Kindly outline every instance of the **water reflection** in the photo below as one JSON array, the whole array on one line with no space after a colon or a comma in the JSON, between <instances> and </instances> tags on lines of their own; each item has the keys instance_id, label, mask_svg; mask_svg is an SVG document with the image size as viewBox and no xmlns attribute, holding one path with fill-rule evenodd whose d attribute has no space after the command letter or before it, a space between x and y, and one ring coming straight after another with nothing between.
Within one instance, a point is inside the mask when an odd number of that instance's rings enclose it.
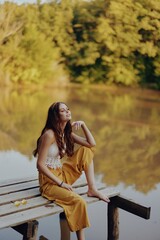
<instances>
[{"instance_id":1,"label":"water reflection","mask_svg":"<svg viewBox=\"0 0 160 240\"><path fill-rule=\"evenodd\" d=\"M34 158L32 158L32 161L29 161L29 157L22 154L19 152L12 150L8 150L6 151L0 151L0 162L1 168L0 181L2 182L6 180L21 178L36 176L37 174L36 166L36 162Z\"/></svg>"},{"instance_id":2,"label":"water reflection","mask_svg":"<svg viewBox=\"0 0 160 240\"><path fill-rule=\"evenodd\" d=\"M13 91L2 91L0 105L0 148L1 152L0 159L4 159L4 150L14 150L26 156L31 160L32 158L32 151L35 146L35 141L39 135L45 120L48 107L53 101L63 101L67 103L73 112L73 119L84 119L87 123L93 132L97 142L97 150L95 158L95 165L96 172L103 175L103 181L110 185L116 185L121 181L127 186L134 185L136 190L146 193L152 189L154 189L156 184L160 182L160 166L159 162L160 156L160 139L159 141L160 131L159 119L160 111L160 101L159 94L156 93L149 98L145 91L138 95L133 92L115 91L109 91L101 89L77 88L61 88L47 89L44 91L32 91L25 90ZM20 156L22 162L24 157Z\"/></svg>"},{"instance_id":3,"label":"water reflection","mask_svg":"<svg viewBox=\"0 0 160 240\"><path fill-rule=\"evenodd\" d=\"M112 185L118 187L122 192L143 204L147 203L150 207L153 202L152 215L153 219L151 223L152 234L150 230L140 231L139 238L147 240L154 239L158 240L160 219L157 210L159 203L158 196L160 192L160 166L159 162L160 156L160 127L159 123L160 109L160 94L155 92L139 91L120 90L112 89L95 89L74 87L72 88L60 88L46 89L41 91L29 90L1 90L0 101L0 162L1 166L0 171L0 181L11 178L24 177L29 176L36 173L35 161L32 156L32 151L35 146L35 142L44 124L48 107L52 102L59 101L64 101L69 105L73 113L73 120L84 119L95 136L97 143L97 149L95 157L95 170L97 175L101 175L104 182L108 185ZM124 232L120 229L121 239L135 239L135 231L138 226L148 229L147 222L136 217L133 223L130 224L131 228L128 232L125 225ZM90 211L90 215L93 214L91 231L93 240L98 239L100 235L105 229L105 215L103 219L103 225L97 227L97 219L99 212L98 206ZM39 220L42 222L40 236L44 238L53 239L53 233L49 233L49 229L53 229L52 221L47 221ZM56 235L55 239L59 239L58 234L59 230L58 225L56 225ZM0 236L7 236L6 232L2 230ZM101 240L106 239L106 233L102 234ZM121 226L126 224L126 217L123 222L121 219ZM132 215L127 221L134 218ZM145 238L142 237L146 231ZM58 223L57 218L54 224ZM97 232L101 228L101 233ZM133 234L128 233L133 230ZM48 232L44 234L47 228ZM97 238L94 238L97 234Z\"/></svg>"}]
</instances>

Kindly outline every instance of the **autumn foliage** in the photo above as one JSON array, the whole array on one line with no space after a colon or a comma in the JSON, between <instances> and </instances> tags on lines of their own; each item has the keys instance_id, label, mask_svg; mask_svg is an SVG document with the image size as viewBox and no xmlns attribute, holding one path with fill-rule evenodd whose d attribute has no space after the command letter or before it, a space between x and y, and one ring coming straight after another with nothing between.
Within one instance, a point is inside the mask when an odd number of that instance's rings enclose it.
<instances>
[{"instance_id":1,"label":"autumn foliage","mask_svg":"<svg viewBox=\"0 0 160 240\"><path fill-rule=\"evenodd\" d=\"M96 0L92 1L72 0L65 0L59 1L53 0L43 4L39 1L35 4L24 4L18 5L9 1L0 5L0 84L29 84L34 83L38 85L43 85L49 82L55 82L59 80L86 84L91 83L119 84L129 86L141 85L145 84L158 89L160 88L160 0Z\"/></svg>"}]
</instances>

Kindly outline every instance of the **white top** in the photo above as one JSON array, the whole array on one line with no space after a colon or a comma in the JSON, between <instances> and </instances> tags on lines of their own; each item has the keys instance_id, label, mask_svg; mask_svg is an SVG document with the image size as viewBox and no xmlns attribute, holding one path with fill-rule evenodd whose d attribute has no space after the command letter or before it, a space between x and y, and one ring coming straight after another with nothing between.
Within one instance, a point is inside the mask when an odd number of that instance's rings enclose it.
<instances>
[{"instance_id":1,"label":"white top","mask_svg":"<svg viewBox=\"0 0 160 240\"><path fill-rule=\"evenodd\" d=\"M47 158L45 163L46 165L47 166L53 169L61 168L62 166L61 160L60 159L59 150L56 142L54 142L49 148Z\"/></svg>"}]
</instances>

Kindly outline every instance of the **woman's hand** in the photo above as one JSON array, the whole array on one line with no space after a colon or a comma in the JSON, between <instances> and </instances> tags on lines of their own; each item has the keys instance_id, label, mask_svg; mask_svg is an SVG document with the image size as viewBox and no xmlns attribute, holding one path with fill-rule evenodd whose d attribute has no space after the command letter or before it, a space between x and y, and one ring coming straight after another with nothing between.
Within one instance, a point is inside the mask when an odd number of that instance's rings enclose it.
<instances>
[{"instance_id":1,"label":"woman's hand","mask_svg":"<svg viewBox=\"0 0 160 240\"><path fill-rule=\"evenodd\" d=\"M96 144L96 143L93 136L90 131L86 125L84 121L74 121L76 122L72 122L72 127L76 128L75 129L75 130L79 130L81 127L84 133L85 137L81 137L76 134L73 132L72 131L72 135L74 142L80 145L85 146L90 148L95 146Z\"/></svg>"},{"instance_id":2,"label":"woman's hand","mask_svg":"<svg viewBox=\"0 0 160 240\"><path fill-rule=\"evenodd\" d=\"M61 186L61 187L66 189L70 191L74 191L73 190L72 186L68 184L63 182Z\"/></svg>"},{"instance_id":3,"label":"woman's hand","mask_svg":"<svg viewBox=\"0 0 160 240\"><path fill-rule=\"evenodd\" d=\"M75 130L79 130L82 126L83 124L84 126L84 121L74 121L76 122L72 122L72 127L76 128L75 129Z\"/></svg>"}]
</instances>

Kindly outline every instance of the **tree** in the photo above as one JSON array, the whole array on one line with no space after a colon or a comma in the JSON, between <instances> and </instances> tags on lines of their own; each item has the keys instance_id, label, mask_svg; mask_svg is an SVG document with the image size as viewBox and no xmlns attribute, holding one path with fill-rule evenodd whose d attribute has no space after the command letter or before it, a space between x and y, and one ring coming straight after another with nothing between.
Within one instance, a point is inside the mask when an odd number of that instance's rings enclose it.
<instances>
[{"instance_id":1,"label":"tree","mask_svg":"<svg viewBox=\"0 0 160 240\"><path fill-rule=\"evenodd\" d=\"M18 46L21 40L21 34L23 26L23 22L21 19L15 18L15 12L17 7L15 4L11 3L6 3L2 5L0 5L0 78L3 83L8 84L10 80L10 74L7 68L14 55L15 50Z\"/></svg>"}]
</instances>

